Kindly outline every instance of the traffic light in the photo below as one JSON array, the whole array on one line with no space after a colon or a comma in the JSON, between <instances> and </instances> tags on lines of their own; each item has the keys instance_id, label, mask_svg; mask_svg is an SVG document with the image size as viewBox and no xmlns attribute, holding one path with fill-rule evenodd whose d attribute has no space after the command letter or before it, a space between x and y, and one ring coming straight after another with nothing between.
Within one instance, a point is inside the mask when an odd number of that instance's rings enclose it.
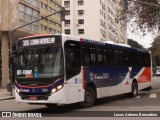
<instances>
[{"instance_id":1,"label":"traffic light","mask_svg":"<svg viewBox=\"0 0 160 120\"><path fill-rule=\"evenodd\" d=\"M61 7L61 21L65 21L65 10L66 12L65 8L66 7Z\"/></svg>"}]
</instances>

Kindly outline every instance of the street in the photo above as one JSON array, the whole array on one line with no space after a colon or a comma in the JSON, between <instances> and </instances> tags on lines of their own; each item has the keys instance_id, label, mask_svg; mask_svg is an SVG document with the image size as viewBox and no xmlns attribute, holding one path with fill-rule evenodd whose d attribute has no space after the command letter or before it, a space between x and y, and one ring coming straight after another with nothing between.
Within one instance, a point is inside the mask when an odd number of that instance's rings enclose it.
<instances>
[{"instance_id":1,"label":"street","mask_svg":"<svg viewBox=\"0 0 160 120\"><path fill-rule=\"evenodd\" d=\"M0 111L12 111L36 113L45 113L45 115L49 115L56 116L62 116L67 114L71 114L72 112L79 111L160 111L160 76L154 76L152 82L152 90L148 91L139 91L139 95L137 97L133 98L128 98L123 95L113 96L115 97L109 97L101 99L99 99L97 104L95 106L88 108L82 108L78 105L80 104L62 105L58 105L57 107L53 108L49 108L43 105L29 105L25 103L17 103L14 99L10 100L5 100L0 102Z\"/></svg>"}]
</instances>

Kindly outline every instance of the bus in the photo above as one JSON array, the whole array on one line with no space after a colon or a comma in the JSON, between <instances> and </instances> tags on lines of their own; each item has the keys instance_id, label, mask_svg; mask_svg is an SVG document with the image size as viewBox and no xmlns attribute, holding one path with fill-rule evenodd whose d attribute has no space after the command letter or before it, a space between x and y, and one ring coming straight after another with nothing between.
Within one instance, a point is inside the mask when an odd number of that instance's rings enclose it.
<instances>
[{"instance_id":1,"label":"bus","mask_svg":"<svg viewBox=\"0 0 160 120\"><path fill-rule=\"evenodd\" d=\"M133 48L121 45L106 43L98 41L90 40L76 37L62 34L47 34L45 35L39 35L29 36L21 38L17 41L16 56L16 64L15 97L17 102L23 102L31 104L43 104L49 107L57 106L55 105L59 104L63 104L80 103L84 107L89 107L93 105L99 97L100 98L122 94L125 94L133 97L137 95L139 90L151 87L151 79L152 73L151 56L149 51L138 49Z\"/></svg>"}]
</instances>

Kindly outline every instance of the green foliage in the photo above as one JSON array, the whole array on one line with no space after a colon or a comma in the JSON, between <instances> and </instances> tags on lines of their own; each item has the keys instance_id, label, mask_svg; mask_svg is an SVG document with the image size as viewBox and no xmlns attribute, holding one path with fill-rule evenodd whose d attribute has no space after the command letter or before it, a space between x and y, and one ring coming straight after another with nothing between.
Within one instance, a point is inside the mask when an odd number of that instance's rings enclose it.
<instances>
[{"instance_id":1,"label":"green foliage","mask_svg":"<svg viewBox=\"0 0 160 120\"><path fill-rule=\"evenodd\" d=\"M153 45L148 49L151 51L152 55L153 66L156 67L154 66L159 66L160 64L160 35L156 37L153 41L151 45Z\"/></svg>"},{"instance_id":2,"label":"green foliage","mask_svg":"<svg viewBox=\"0 0 160 120\"><path fill-rule=\"evenodd\" d=\"M144 49L144 47L135 41L131 39L128 39L128 43L131 47L140 49Z\"/></svg>"},{"instance_id":3,"label":"green foliage","mask_svg":"<svg viewBox=\"0 0 160 120\"><path fill-rule=\"evenodd\" d=\"M135 19L134 24L137 24L139 28L142 32L146 31L146 30L153 33L159 29L160 29L160 0L128 0L128 9L126 10L122 9L124 10L118 10L122 12L119 12L121 16L121 18L126 18L124 19L128 22L132 20L133 20L133 18ZM122 4L124 1L125 0L120 0L120 4Z\"/></svg>"}]
</instances>

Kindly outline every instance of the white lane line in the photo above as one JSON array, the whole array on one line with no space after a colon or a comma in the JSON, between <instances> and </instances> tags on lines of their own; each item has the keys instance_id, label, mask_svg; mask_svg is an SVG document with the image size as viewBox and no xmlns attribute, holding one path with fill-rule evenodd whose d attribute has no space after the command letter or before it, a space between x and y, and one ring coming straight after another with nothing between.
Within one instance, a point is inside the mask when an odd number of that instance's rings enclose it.
<instances>
[{"instance_id":1,"label":"white lane line","mask_svg":"<svg viewBox=\"0 0 160 120\"><path fill-rule=\"evenodd\" d=\"M140 95L139 95L134 98L140 98L142 96Z\"/></svg>"},{"instance_id":2,"label":"white lane line","mask_svg":"<svg viewBox=\"0 0 160 120\"><path fill-rule=\"evenodd\" d=\"M157 98L157 94L153 93L154 94L150 94L150 98Z\"/></svg>"}]
</instances>

